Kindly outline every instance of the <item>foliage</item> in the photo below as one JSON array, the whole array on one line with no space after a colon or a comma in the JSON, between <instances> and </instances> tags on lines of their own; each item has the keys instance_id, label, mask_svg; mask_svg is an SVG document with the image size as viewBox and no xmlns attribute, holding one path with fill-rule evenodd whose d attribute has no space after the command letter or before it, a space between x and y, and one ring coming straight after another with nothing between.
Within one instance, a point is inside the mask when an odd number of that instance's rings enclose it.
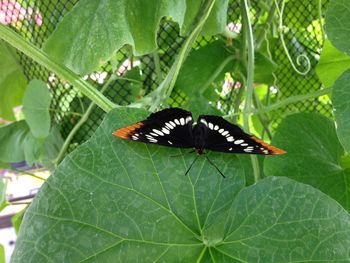
<instances>
[{"instance_id":1,"label":"foliage","mask_svg":"<svg viewBox=\"0 0 350 263\"><path fill-rule=\"evenodd\" d=\"M320 59L310 47L324 40L319 0L310 1L310 16L305 20L292 23L295 13L303 7L305 1L251 1L254 7L246 8L247 0L239 1L243 19L233 22L242 22L242 30L235 32L225 29L228 0L184 1L96 1L80 0L61 20L44 45L43 51L25 41L5 26L0 25L0 37L63 79L72 83L78 91L71 91L75 98L68 103L69 109L50 109L50 91L44 81L31 80L24 93L25 81L14 82L14 71L21 81L22 71L12 50L2 42L0 48L0 66L5 74L0 74L0 90L9 89L7 82L17 85L9 103L0 107L0 115L12 117L9 110L19 102L23 103L24 119L0 128L0 165L26 160L28 164L40 164L54 171L24 214L12 262L74 262L81 261L108 262L118 260L125 262L168 262L175 259L186 262L264 262L349 261L350 249L349 180L350 174L349 115L349 45L346 25L350 23L350 3L344 0L331 0L325 19L326 40ZM186 154L180 157L170 157L185 151L169 148L123 141L111 135L114 130L145 118L151 110L168 106L173 98L181 95L186 98L182 107L189 109L196 115L203 113L226 114L226 118L240 123L261 137L272 138L272 144L287 151L286 155L255 158L215 153L207 154L227 177L223 179L205 158L200 158L188 175L183 175L195 156ZM110 74L99 91L76 75L91 73L109 61L114 73L121 68L113 55L124 46L130 53L131 70L124 74ZM168 45L165 40L157 46L155 39L159 25L164 17L178 27L182 40L175 43L181 46L177 55L159 62ZM97 122L88 116L93 110L109 112L88 141L66 156L71 138L84 122ZM311 99L323 104L333 102L334 119L314 113L303 113L291 106L293 115L284 116L286 105ZM145 54L153 55L159 87L150 92L142 86L145 68L131 66L136 61L141 61ZM125 106L123 100L111 102L102 93L118 78L126 85L125 89L133 103ZM64 117L60 121L77 123L63 145L58 125L51 124L50 110L62 110ZM291 57L282 59L296 64L286 69L280 67L281 62L271 54L272 45L279 51L289 50ZM320 79L328 89L310 90L310 82ZM308 34L312 25L317 31L300 40L293 37L291 32ZM207 43L193 44L204 35L211 37ZM313 69L307 76L302 71L317 64L317 77ZM285 79L277 77L280 70L289 71ZM277 117L283 119L278 127L272 120ZM304 57L293 57L301 49ZM17 229L22 220L15 220ZM256 17L252 27L249 20ZM260 12L255 11L255 4L259 6ZM284 41L278 46L278 37Z\"/></svg>"}]
</instances>

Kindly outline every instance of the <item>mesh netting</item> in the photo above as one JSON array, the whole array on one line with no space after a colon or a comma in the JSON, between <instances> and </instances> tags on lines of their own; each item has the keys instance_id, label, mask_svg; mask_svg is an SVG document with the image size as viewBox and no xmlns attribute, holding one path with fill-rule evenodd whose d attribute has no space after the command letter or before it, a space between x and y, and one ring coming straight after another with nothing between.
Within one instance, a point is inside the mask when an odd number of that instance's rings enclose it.
<instances>
[{"instance_id":1,"label":"mesh netting","mask_svg":"<svg viewBox=\"0 0 350 263\"><path fill-rule=\"evenodd\" d=\"M311 63L311 70L305 76L296 73L293 69L279 40L270 47L271 55L279 67L275 73L274 87L278 90L277 94L271 93L271 97L288 97L292 95L303 94L320 88L321 84L315 73L315 66L322 47L323 41L319 23L318 13L314 11L313 1L294 0L287 2L285 10L284 23L289 29L284 35L285 41L291 57L295 61L300 54L307 54ZM159 62L152 54L133 59L130 49L126 47L116 53L117 70L121 75L137 63L139 68L142 72L142 79L134 79L132 85L122 77L107 84L105 82L110 76L113 68L112 62L105 65L100 71L83 77L98 89L105 89L104 94L114 102L124 106L158 86L160 82L158 78L159 69L165 77L183 41L179 34L179 27L170 21L162 19L157 39L161 52L158 52ZM23 0L14 1L10 0L0 0L0 2L14 2L13 10L19 10L16 21L10 19L4 22L12 26L16 32L40 48L47 38L53 31L58 23L78 0L43 1ZM55 76L23 54L19 52L20 60L24 73L28 80L36 78L46 81L50 86L53 95L52 106L52 117L55 122L61 125L61 134L65 138L89 106L91 102L71 86ZM272 123L278 123L282 116L290 112L301 111L317 111L327 115L331 114L330 103L319 98L291 104L274 112ZM104 112L96 106L92 111L88 119L75 135L72 141L71 149L78 145L90 137L103 119ZM233 82L230 92L220 102L222 113L230 111L235 100L239 93L238 82ZM228 22L240 23L240 7L238 1L230 1L228 12ZM185 95L175 89L168 103L173 106L182 106L186 99ZM252 1L253 8L252 14L257 17L264 11L257 1ZM215 38L199 37L194 48L202 46ZM258 28L259 21L253 17L253 27ZM301 30L300 24L308 24L307 30ZM322 11L325 12L327 1L323 1ZM305 64L298 66L302 72L305 68ZM133 74L132 70L128 70L128 74Z\"/></svg>"}]
</instances>

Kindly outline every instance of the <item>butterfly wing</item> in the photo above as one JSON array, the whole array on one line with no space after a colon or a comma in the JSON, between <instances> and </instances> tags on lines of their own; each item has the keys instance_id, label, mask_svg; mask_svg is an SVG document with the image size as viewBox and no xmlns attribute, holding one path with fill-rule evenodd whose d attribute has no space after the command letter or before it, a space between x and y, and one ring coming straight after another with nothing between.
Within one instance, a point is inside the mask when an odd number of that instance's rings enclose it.
<instances>
[{"instance_id":1,"label":"butterfly wing","mask_svg":"<svg viewBox=\"0 0 350 263\"><path fill-rule=\"evenodd\" d=\"M193 121L192 114L189 112L179 108L170 108L151 114L147 119L117 130L113 134L116 136L124 139L147 143L162 145L172 147L185 148L189 148L193 147L193 140L192 129Z\"/></svg>"},{"instance_id":2,"label":"butterfly wing","mask_svg":"<svg viewBox=\"0 0 350 263\"><path fill-rule=\"evenodd\" d=\"M205 115L201 115L198 119L198 123L205 125L207 129L204 148L210 150L222 152L233 153L237 153L260 154L265 155L278 154L282 154L286 152L276 147L272 146L253 136L244 132L241 128L236 125L232 124L221 117L217 116Z\"/></svg>"}]
</instances>

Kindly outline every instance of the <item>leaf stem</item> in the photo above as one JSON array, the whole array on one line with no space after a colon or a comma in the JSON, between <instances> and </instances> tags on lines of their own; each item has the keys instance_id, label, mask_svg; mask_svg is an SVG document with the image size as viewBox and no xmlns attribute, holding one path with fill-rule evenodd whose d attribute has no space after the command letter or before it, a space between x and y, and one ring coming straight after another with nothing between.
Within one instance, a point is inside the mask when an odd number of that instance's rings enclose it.
<instances>
[{"instance_id":1,"label":"leaf stem","mask_svg":"<svg viewBox=\"0 0 350 263\"><path fill-rule=\"evenodd\" d=\"M102 94L95 88L87 82L83 80L76 74L66 67L57 63L52 59L45 53L40 49L27 41L22 37L13 31L10 27L0 24L0 38L14 47L18 50L22 52L26 55L31 58L36 62L43 66L57 75L61 78L67 81L95 103L102 109L106 112L117 106Z\"/></svg>"},{"instance_id":2,"label":"leaf stem","mask_svg":"<svg viewBox=\"0 0 350 263\"><path fill-rule=\"evenodd\" d=\"M82 116L80 119L70 132L65 141L55 161L54 162L56 165L60 163L64 157L67 150L69 146L71 141L77 132L80 128L88 119L92 111L95 107L96 104L93 102L91 102L86 111ZM113 74L100 90L101 94L108 88L111 83L117 79L118 79L118 76Z\"/></svg>"},{"instance_id":3,"label":"leaf stem","mask_svg":"<svg viewBox=\"0 0 350 263\"><path fill-rule=\"evenodd\" d=\"M21 170L16 168L10 167L11 168L6 168L6 170L7 170L19 173L30 176L37 179L44 181L46 180L46 179L42 177L26 171Z\"/></svg>"},{"instance_id":4,"label":"leaf stem","mask_svg":"<svg viewBox=\"0 0 350 263\"><path fill-rule=\"evenodd\" d=\"M252 101L254 89L253 85L254 77L254 42L252 30L252 26L250 20L250 14L248 5L247 0L242 0L241 4L242 8L242 18L244 34L245 38L244 40L247 44L247 70L246 85L246 96L245 103L243 111L243 121L245 130L249 133L249 120L250 114L252 107ZM260 178L260 171L258 161L256 155L250 155L253 169L254 173L254 179L256 183ZM245 61L246 57L243 57Z\"/></svg>"}]
</instances>

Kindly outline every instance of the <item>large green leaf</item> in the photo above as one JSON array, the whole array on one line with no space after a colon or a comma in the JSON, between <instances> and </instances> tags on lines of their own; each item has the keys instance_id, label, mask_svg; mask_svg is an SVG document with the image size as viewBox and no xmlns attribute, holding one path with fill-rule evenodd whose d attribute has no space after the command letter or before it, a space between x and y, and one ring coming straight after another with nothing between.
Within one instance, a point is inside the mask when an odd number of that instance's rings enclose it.
<instances>
[{"instance_id":1,"label":"large green leaf","mask_svg":"<svg viewBox=\"0 0 350 263\"><path fill-rule=\"evenodd\" d=\"M350 170L340 165L340 161L344 151L337 137L334 122L319 114L301 113L292 115L284 119L278 128L272 141L272 145L276 145L287 151L287 154L273 158L266 158L264 167L266 175L273 176L287 176L294 179L311 185L321 190L331 196L341 204L350 212Z\"/></svg>"},{"instance_id":2,"label":"large green leaf","mask_svg":"<svg viewBox=\"0 0 350 263\"><path fill-rule=\"evenodd\" d=\"M346 70L350 67L350 57L334 48L328 39L326 39L324 45L319 63L317 64L316 71L319 78L326 87L332 86L337 78Z\"/></svg>"},{"instance_id":3,"label":"large green leaf","mask_svg":"<svg viewBox=\"0 0 350 263\"><path fill-rule=\"evenodd\" d=\"M50 55L76 72L82 74L96 70L98 66L109 60L117 50L127 44L133 46L135 55L141 55L149 53L156 49L156 35L161 18L166 16L170 17L182 27L185 17L194 17L193 12L197 13L198 9L195 5L191 4L191 10L186 10L186 0L179 0L161 1L153 0L146 1L138 0L122 0L118 1L110 0L81 0L76 5L64 18L47 41L44 48ZM218 6L214 9L219 15L211 15L208 32L213 33L223 32L225 26L226 12L223 18L220 18L220 26L216 17L222 17L223 11L227 9L227 1L220 0L218 3L226 3L226 5Z\"/></svg>"},{"instance_id":4,"label":"large green leaf","mask_svg":"<svg viewBox=\"0 0 350 263\"><path fill-rule=\"evenodd\" d=\"M17 106L22 104L22 99L26 85L26 80L24 76L18 63L18 59L16 55L15 50L10 47L2 41L0 41L0 105L0 117L10 120L14 120L13 107Z\"/></svg>"},{"instance_id":5,"label":"large green leaf","mask_svg":"<svg viewBox=\"0 0 350 263\"><path fill-rule=\"evenodd\" d=\"M350 25L350 1L346 0L331 0L326 14L325 27L327 35L332 44L339 50L349 55L350 55L350 44L348 40L349 29Z\"/></svg>"},{"instance_id":6,"label":"large green leaf","mask_svg":"<svg viewBox=\"0 0 350 263\"><path fill-rule=\"evenodd\" d=\"M337 79L333 87L332 100L334 110L334 114L337 124L337 133L340 140L342 144L348 153L350 153L350 70L348 70Z\"/></svg>"},{"instance_id":7,"label":"large green leaf","mask_svg":"<svg viewBox=\"0 0 350 263\"><path fill-rule=\"evenodd\" d=\"M27 122L34 137L39 138L43 138L47 137L50 131L51 122L50 118L49 109L51 101L51 96L46 83L42 81L38 80L32 80L29 84L24 95L23 102L23 110L25 117L26 122Z\"/></svg>"},{"instance_id":8,"label":"large green leaf","mask_svg":"<svg viewBox=\"0 0 350 263\"><path fill-rule=\"evenodd\" d=\"M17 162L21 162L25 159L24 154L24 142L27 135L29 131L29 128L25 121L18 121L20 122L15 122L11 124L0 128L0 144L1 148L0 155L0 161L7 163Z\"/></svg>"},{"instance_id":9,"label":"large green leaf","mask_svg":"<svg viewBox=\"0 0 350 263\"><path fill-rule=\"evenodd\" d=\"M314 260L350 260L350 217L340 205L317 190L286 178L268 178L240 192L244 187L244 173L237 158L230 154L210 154L210 158L218 165L227 178L223 179L204 157L199 159L187 176L183 175L195 156L170 157L181 152L176 149L121 140L111 135L115 129L145 118L147 113L139 109L121 108L111 111L93 136L88 141L66 157L53 174L46 182L26 212L21 227L12 262L116 262L198 262L202 261L213 262L233 261L254 262L260 261L283 262Z\"/></svg>"}]
</instances>

